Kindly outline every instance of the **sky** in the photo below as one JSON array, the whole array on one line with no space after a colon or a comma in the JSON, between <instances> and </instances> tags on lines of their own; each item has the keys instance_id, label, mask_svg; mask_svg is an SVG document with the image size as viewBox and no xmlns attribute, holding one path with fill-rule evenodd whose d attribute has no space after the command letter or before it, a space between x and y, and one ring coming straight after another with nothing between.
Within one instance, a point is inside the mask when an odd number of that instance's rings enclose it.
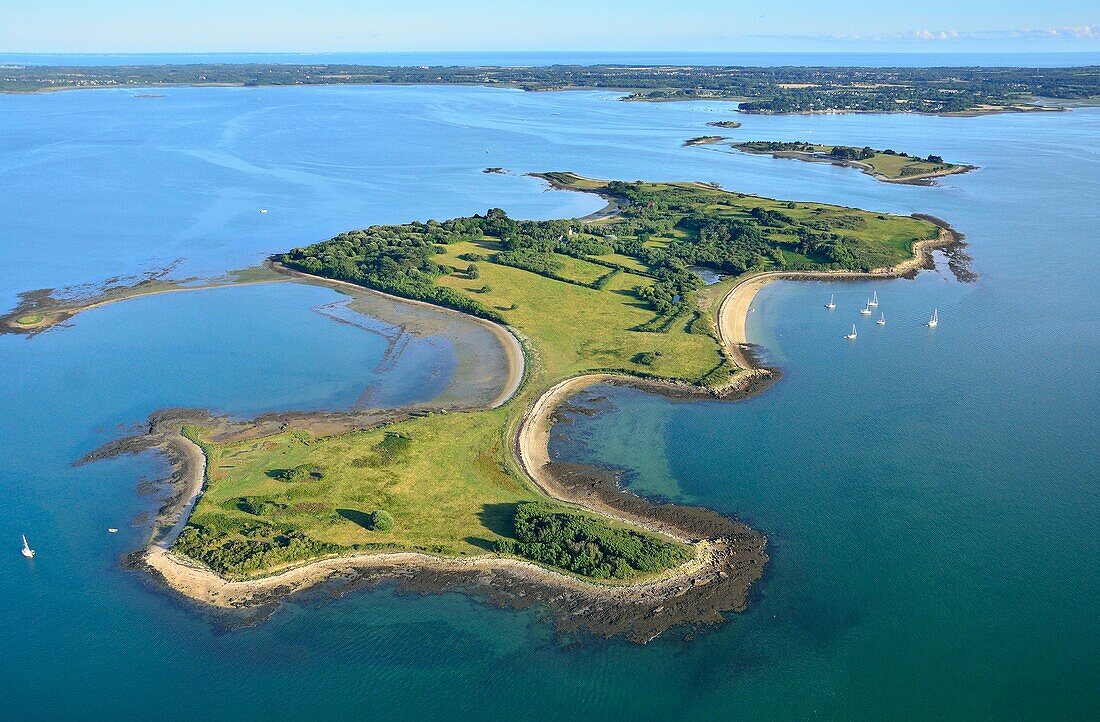
<instances>
[{"instance_id":1,"label":"sky","mask_svg":"<svg viewBox=\"0 0 1100 722\"><path fill-rule=\"evenodd\" d=\"M1061 52L1100 51L1100 0L846 0L537 0L385 0L0 0L0 51L27 53L494 51L519 50L791 52Z\"/></svg>"}]
</instances>

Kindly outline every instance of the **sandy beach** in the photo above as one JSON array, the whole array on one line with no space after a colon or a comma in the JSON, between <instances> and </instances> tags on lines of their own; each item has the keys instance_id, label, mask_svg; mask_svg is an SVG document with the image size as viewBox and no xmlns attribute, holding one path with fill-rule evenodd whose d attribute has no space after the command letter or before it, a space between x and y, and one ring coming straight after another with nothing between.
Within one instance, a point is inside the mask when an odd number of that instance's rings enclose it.
<instances>
[{"instance_id":1,"label":"sandy beach","mask_svg":"<svg viewBox=\"0 0 1100 722\"><path fill-rule=\"evenodd\" d=\"M890 267L875 269L868 273L840 272L764 272L743 280L733 287L719 306L717 322L720 339L726 351L740 368L749 370L757 367L745 350L749 343L746 331L747 317L756 294L770 282L782 280L857 280L875 278L894 278L901 277L928 266L931 262L931 252L935 249L957 242L960 237L941 220L938 237L914 243L912 258Z\"/></svg>"}]
</instances>

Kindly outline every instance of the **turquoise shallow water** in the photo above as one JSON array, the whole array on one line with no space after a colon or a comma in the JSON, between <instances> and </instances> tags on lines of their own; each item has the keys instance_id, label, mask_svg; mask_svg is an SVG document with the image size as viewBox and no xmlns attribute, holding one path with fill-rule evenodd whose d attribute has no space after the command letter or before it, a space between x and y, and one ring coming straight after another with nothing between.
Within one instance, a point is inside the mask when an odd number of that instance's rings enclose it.
<instances>
[{"instance_id":1,"label":"turquoise shallow water","mask_svg":"<svg viewBox=\"0 0 1100 722\"><path fill-rule=\"evenodd\" d=\"M324 604L292 605L258 628L227 632L118 569L118 558L144 538L128 521L156 502L134 491L139 478L164 472L152 455L74 468L70 462L165 405L205 406L236 415L291 408L347 408L371 385L391 404L440 392L456 361L445 343L427 338L396 369L378 374L385 340L312 312L338 297L326 289L284 285L175 294L104 307L36 338L0 337L0 444L0 538L14 540L0 558L0 692L13 719L91 715L236 718L244 708L277 719L374 713L405 717L601 718L979 716L1086 717L1099 710L1097 422L1097 267L1100 111L958 119L899 116L746 117L737 136L881 145L973 163L981 168L932 188L892 187L847 169L679 146L730 111L720 104L622 104L606 93L533 94L473 88L166 89L164 98L138 99L121 90L0 97L0 247L0 296L8 306L20 290L98 280L182 259L178 275L214 274L350 227L503 208L520 217L577 216L603 205L584 195L548 192L530 178L481 174L488 164L521 171L567 169L603 177L714 180L736 190L945 217L968 234L979 282L962 286L941 270L910 280L862 284L774 284L757 297L748 332L786 376L768 393L741 404L673 402L638 392L611 388L602 415L578 420L554 447L561 456L623 467L632 488L739 514L769 535L773 561L748 613L688 642L671 634L644 648L615 642L556 640L540 615L493 609L457 595L405 598L383 589ZM874 287L889 323L881 329L855 311ZM40 553L30 565L17 554L18 535L25 530ZM935 306L943 322L933 333L920 325ZM853 321L861 326L857 343L841 339ZM821 307L835 291L839 309Z\"/></svg>"}]
</instances>

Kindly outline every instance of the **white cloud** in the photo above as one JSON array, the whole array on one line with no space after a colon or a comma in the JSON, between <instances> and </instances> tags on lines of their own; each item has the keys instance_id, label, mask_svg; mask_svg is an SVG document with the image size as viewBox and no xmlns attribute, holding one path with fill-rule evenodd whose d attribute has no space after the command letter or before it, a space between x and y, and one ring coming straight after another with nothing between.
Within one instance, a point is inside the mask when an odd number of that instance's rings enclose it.
<instances>
[{"instance_id":1,"label":"white cloud","mask_svg":"<svg viewBox=\"0 0 1100 722\"><path fill-rule=\"evenodd\" d=\"M932 31L925 29L912 32L912 36L919 40L932 41L948 41L960 38L960 33L954 29L937 31Z\"/></svg>"},{"instance_id":2,"label":"white cloud","mask_svg":"<svg viewBox=\"0 0 1100 722\"><path fill-rule=\"evenodd\" d=\"M1100 37L1100 24L1093 24L1091 25L1067 26L1061 27L1047 28L1051 35L1058 36L1071 36L1077 38L1095 38Z\"/></svg>"}]
</instances>

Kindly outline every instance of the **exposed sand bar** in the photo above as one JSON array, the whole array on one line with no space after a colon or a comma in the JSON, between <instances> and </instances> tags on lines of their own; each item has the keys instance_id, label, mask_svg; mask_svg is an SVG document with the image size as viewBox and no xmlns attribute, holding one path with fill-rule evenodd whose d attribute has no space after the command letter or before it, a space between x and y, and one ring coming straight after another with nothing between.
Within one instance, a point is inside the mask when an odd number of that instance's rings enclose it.
<instances>
[{"instance_id":1,"label":"exposed sand bar","mask_svg":"<svg viewBox=\"0 0 1100 722\"><path fill-rule=\"evenodd\" d=\"M476 326L494 339L500 350L499 362L494 351L492 360L475 352L469 362L476 369L469 369L465 378L458 374L438 403L455 408L482 407L485 393L494 393L487 405L491 408L499 407L516 393L524 377L524 356L518 339L501 326L476 317L439 306L388 294L354 284L298 273L269 260L263 266L247 270L252 275L246 280L216 280L194 285L183 285L179 282L158 280L141 282L131 286L114 288L82 300L57 300L47 297L48 291L34 292L33 308L20 307L0 317L0 332L33 334L65 322L81 313L128 300L158 295L288 282L331 288L355 299L381 298L389 300L398 307L416 309L437 318L445 318L468 327ZM20 324L16 321L23 315L37 315L41 319L33 324ZM475 385L478 391L476 403L467 402L464 390L471 390ZM483 378L488 371L494 372L492 378ZM387 321L385 315L379 315L380 320Z\"/></svg>"},{"instance_id":2,"label":"exposed sand bar","mask_svg":"<svg viewBox=\"0 0 1100 722\"><path fill-rule=\"evenodd\" d=\"M278 263L271 262L271 267L288 278L312 285L332 288L351 295L369 294L383 297L405 305L429 310L433 313L448 315L479 326L491 332L503 350L507 371L506 379L499 392L488 404L488 408L496 408L504 404L515 394L523 380L525 369L525 359L521 344L516 336L504 327L493 322L430 303L396 296L348 282L318 277L292 270Z\"/></svg>"}]
</instances>

